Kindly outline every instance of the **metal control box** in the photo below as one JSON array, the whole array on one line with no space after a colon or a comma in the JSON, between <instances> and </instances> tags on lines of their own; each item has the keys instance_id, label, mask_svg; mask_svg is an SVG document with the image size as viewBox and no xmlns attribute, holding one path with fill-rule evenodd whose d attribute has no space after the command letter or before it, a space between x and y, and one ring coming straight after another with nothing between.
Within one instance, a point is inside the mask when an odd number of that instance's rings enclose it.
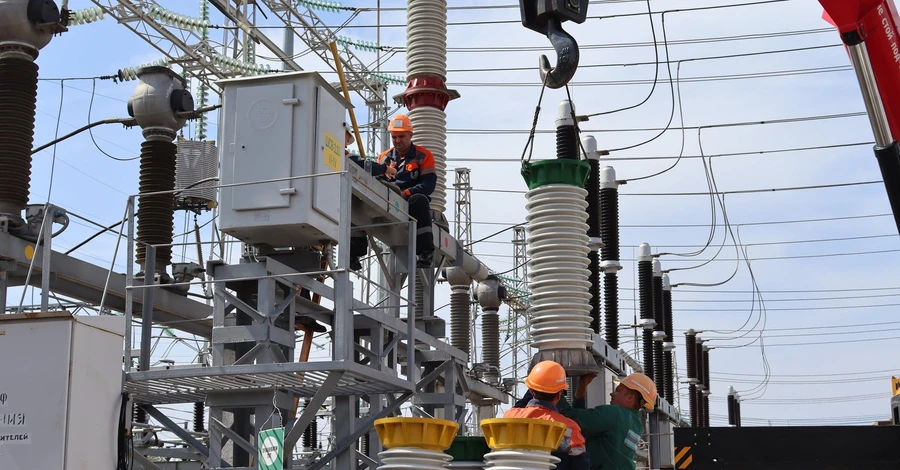
<instances>
[{"instance_id":1,"label":"metal control box","mask_svg":"<svg viewBox=\"0 0 900 470\"><path fill-rule=\"evenodd\" d=\"M112 469L116 467L118 422L121 412L124 318L111 316L73 316L66 312L0 315L0 470L64 469L69 470Z\"/></svg>"},{"instance_id":2,"label":"metal control box","mask_svg":"<svg viewBox=\"0 0 900 470\"><path fill-rule=\"evenodd\" d=\"M337 241L340 201L340 176L331 174L345 169L343 124L349 104L318 72L297 72L224 80L220 81L223 91L219 130L219 148L221 175L219 225L221 230L249 244L264 244L281 248L313 245L325 240Z\"/></svg>"}]
</instances>

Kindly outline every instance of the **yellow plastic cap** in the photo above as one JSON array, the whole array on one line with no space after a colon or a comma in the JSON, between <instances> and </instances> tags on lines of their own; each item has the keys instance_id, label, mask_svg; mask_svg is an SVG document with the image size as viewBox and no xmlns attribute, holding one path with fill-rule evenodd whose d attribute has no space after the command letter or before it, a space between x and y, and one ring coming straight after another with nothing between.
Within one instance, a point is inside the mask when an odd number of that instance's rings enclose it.
<instances>
[{"instance_id":1,"label":"yellow plastic cap","mask_svg":"<svg viewBox=\"0 0 900 470\"><path fill-rule=\"evenodd\" d=\"M456 422L447 420L424 418L394 417L396 418L384 418L375 421L375 428L383 447L388 449L399 447L411 447L437 451L443 451L449 448L455 437L459 426Z\"/></svg>"},{"instance_id":2,"label":"yellow plastic cap","mask_svg":"<svg viewBox=\"0 0 900 470\"><path fill-rule=\"evenodd\" d=\"M557 449L566 431L566 424L550 420L523 418L496 418L481 421L481 427L489 448L496 450L507 449L519 449L551 452Z\"/></svg>"}]
</instances>

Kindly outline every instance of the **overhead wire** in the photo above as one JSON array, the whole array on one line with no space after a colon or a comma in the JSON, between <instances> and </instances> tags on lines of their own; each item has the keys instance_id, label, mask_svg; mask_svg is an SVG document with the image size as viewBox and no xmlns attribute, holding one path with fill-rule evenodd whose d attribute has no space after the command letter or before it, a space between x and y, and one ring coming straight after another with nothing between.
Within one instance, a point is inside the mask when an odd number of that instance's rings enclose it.
<instances>
[{"instance_id":1,"label":"overhead wire","mask_svg":"<svg viewBox=\"0 0 900 470\"><path fill-rule=\"evenodd\" d=\"M108 158L118 161L131 161L139 159L141 156L137 156L128 158L120 158L111 155L102 149L96 141L91 128L88 128L88 132L92 142L98 151L99 151ZM92 123L92 109L96 92L96 83L97 79L92 79L92 88L91 95L87 112L88 123Z\"/></svg>"}]
</instances>

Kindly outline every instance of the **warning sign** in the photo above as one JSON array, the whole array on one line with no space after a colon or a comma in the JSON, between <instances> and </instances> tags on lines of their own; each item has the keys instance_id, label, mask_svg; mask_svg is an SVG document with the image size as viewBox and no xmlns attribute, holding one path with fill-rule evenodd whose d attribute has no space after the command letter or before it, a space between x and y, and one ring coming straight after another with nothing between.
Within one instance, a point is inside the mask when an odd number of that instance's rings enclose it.
<instances>
[{"instance_id":1,"label":"warning sign","mask_svg":"<svg viewBox=\"0 0 900 470\"><path fill-rule=\"evenodd\" d=\"M325 132L324 163L335 172L342 171L342 156L343 148L339 141L333 137L330 133Z\"/></svg>"},{"instance_id":2,"label":"warning sign","mask_svg":"<svg viewBox=\"0 0 900 470\"><path fill-rule=\"evenodd\" d=\"M261 431L258 436L258 450L259 470L282 470L283 466L284 428L277 428Z\"/></svg>"},{"instance_id":3,"label":"warning sign","mask_svg":"<svg viewBox=\"0 0 900 470\"><path fill-rule=\"evenodd\" d=\"M892 377L892 386L893 396L896 396L900 395L900 377Z\"/></svg>"}]
</instances>

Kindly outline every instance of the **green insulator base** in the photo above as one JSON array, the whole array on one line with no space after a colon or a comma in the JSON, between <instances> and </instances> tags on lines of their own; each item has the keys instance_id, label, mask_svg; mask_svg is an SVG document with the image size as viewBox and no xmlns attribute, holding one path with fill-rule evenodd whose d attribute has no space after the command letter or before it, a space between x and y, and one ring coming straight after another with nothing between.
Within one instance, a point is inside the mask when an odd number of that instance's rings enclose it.
<instances>
[{"instance_id":1,"label":"green insulator base","mask_svg":"<svg viewBox=\"0 0 900 470\"><path fill-rule=\"evenodd\" d=\"M551 160L542 160L525 163L522 167L521 173L529 189L530 190L550 184L565 184L578 187L583 188L590 174L590 166L589 162L582 160L553 159Z\"/></svg>"}]
</instances>

